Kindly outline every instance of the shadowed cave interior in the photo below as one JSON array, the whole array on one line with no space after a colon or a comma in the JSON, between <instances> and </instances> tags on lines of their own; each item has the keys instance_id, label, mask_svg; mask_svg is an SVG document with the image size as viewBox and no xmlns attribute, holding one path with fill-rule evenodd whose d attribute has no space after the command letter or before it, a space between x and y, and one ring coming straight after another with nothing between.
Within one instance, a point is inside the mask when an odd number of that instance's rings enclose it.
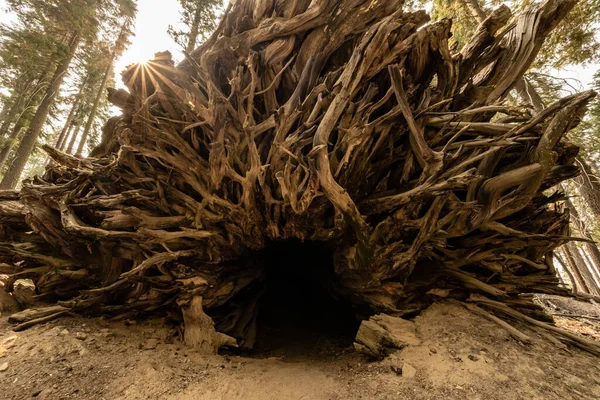
<instances>
[{"instance_id":1,"label":"shadowed cave interior","mask_svg":"<svg viewBox=\"0 0 600 400\"><path fill-rule=\"evenodd\" d=\"M276 357L297 358L317 356L336 356L351 346L360 323L350 302L334 294L332 287L335 283L335 277L332 251L327 245L319 242L302 242L298 240L288 240L273 244L259 253L265 264L265 275L264 290L259 300L257 323L257 337L255 345L249 355L260 357Z\"/></svg>"}]
</instances>

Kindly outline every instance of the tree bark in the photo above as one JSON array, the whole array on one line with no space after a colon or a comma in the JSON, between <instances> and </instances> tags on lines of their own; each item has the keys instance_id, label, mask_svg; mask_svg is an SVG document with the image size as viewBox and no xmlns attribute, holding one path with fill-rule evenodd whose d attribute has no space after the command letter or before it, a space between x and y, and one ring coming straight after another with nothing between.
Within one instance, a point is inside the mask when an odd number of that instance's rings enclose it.
<instances>
[{"instance_id":1,"label":"tree bark","mask_svg":"<svg viewBox=\"0 0 600 400\"><path fill-rule=\"evenodd\" d=\"M70 141L72 137L73 131L75 127L75 121L71 121L69 125L68 129L63 140L57 148L59 150L63 152Z\"/></svg>"},{"instance_id":2,"label":"tree bark","mask_svg":"<svg viewBox=\"0 0 600 400\"><path fill-rule=\"evenodd\" d=\"M528 293L564 294L548 254L569 239L569 216L547 190L578 174L567 133L574 128L595 92L587 91L562 98L536 115L502 101L527 69L549 33L575 4L575 0L553 0L532 4L509 27L506 6L482 23L463 54L450 49L451 20L428 23L427 13L402 11L402 0L371 0L290 2L239 0L232 3L216 33L176 67L167 52L144 64L131 66L121 77L129 90L110 95L125 113L109 120L103 129L102 145L88 158L75 157L44 146L54 161L41 179L25 184L20 192L0 192L0 260L6 260L35 282L37 291L71 309L123 316L167 312L183 317L190 342L199 346L214 339L209 317L218 331L244 342L253 335L255 318L269 274L267 259L278 242L316 242L330 250L331 269L321 284L360 309L413 317L444 292L466 301L481 292L495 301L542 318ZM6 238L23 237L22 232L31 232L23 244Z\"/></svg>"},{"instance_id":3,"label":"tree bark","mask_svg":"<svg viewBox=\"0 0 600 400\"><path fill-rule=\"evenodd\" d=\"M65 152L68 154L72 154L75 143L79 137L80 136L80 132L82 125L80 124L75 124L67 147L66 146Z\"/></svg>"},{"instance_id":4,"label":"tree bark","mask_svg":"<svg viewBox=\"0 0 600 400\"><path fill-rule=\"evenodd\" d=\"M44 97L39 105L27 131L16 152L15 158L0 183L0 189L12 189L18 184L19 180L31 153L35 147L38 138L46 121L48 114L62 84L71 61L79 45L81 38L80 32L75 32L70 39L68 55L60 62L55 71Z\"/></svg>"},{"instance_id":5,"label":"tree bark","mask_svg":"<svg viewBox=\"0 0 600 400\"><path fill-rule=\"evenodd\" d=\"M0 113L0 122L4 122L6 121L6 117L9 112L9 111L14 105L14 99L12 95L11 98L6 100L4 103L2 110ZM2 132L4 131L0 128L0 137L4 136L3 135Z\"/></svg>"},{"instance_id":6,"label":"tree bark","mask_svg":"<svg viewBox=\"0 0 600 400\"><path fill-rule=\"evenodd\" d=\"M580 185L580 191L583 198L586 202L597 220L600 220L600 181L597 175L589 163L581 156L577 158L577 162L582 170L582 175L576 178L576 180Z\"/></svg>"},{"instance_id":7,"label":"tree bark","mask_svg":"<svg viewBox=\"0 0 600 400\"><path fill-rule=\"evenodd\" d=\"M63 128L56 142L55 147L59 150L63 145L64 140L65 142L70 127L78 109L83 96L83 92L87 83L89 76L89 74L84 77L84 78L82 83L76 96Z\"/></svg>"},{"instance_id":8,"label":"tree bark","mask_svg":"<svg viewBox=\"0 0 600 400\"><path fill-rule=\"evenodd\" d=\"M575 263L575 266L579 271L582 278L585 282L587 290L587 293L596 296L600 295L600 291L591 273L587 264L578 247L572 243L565 244L569 250Z\"/></svg>"},{"instance_id":9,"label":"tree bark","mask_svg":"<svg viewBox=\"0 0 600 400\"><path fill-rule=\"evenodd\" d=\"M0 117L1 124L0 127L0 138L5 137L10 127L11 123L17 123L19 118L14 118L20 115L25 107L35 95L36 90L43 82L47 76L47 72L42 72L36 80L27 78L27 75L24 71L19 78L16 78L16 81L11 98L10 103L5 106ZM30 92L34 83L35 84L32 95ZM28 95L29 97L28 102L24 102Z\"/></svg>"},{"instance_id":10,"label":"tree bark","mask_svg":"<svg viewBox=\"0 0 600 400\"><path fill-rule=\"evenodd\" d=\"M77 132L80 128L82 124L82 120L84 117L84 110L88 103L80 102L78 109L75 114L75 116L71 122L64 139L63 140L60 147L57 148L61 151L65 151L70 145L72 150L74 144L70 144L77 139L73 137L77 135Z\"/></svg>"},{"instance_id":11,"label":"tree bark","mask_svg":"<svg viewBox=\"0 0 600 400\"><path fill-rule=\"evenodd\" d=\"M567 263L566 258L561 255L560 250L556 249L553 254L556 258L560 264L562 268L568 276L572 287L571 294L576 295L580 292L579 288L580 283L579 282L571 271L571 267Z\"/></svg>"},{"instance_id":12,"label":"tree bark","mask_svg":"<svg viewBox=\"0 0 600 400\"><path fill-rule=\"evenodd\" d=\"M113 65L116 55L114 50L111 55L110 59L105 71L101 82L97 90L97 93L87 119L87 121L80 140L75 156L81 156L83 149L88 137L97 113L99 104L101 100L102 96L106 95L104 90L109 76L112 71Z\"/></svg>"},{"instance_id":13,"label":"tree bark","mask_svg":"<svg viewBox=\"0 0 600 400\"><path fill-rule=\"evenodd\" d=\"M595 264L589 251L585 251L588 249L586 248L580 248L581 252L581 254L585 260L588 267L589 273L598 291L599 289L600 291L600 277L598 274L597 268Z\"/></svg>"},{"instance_id":14,"label":"tree bark","mask_svg":"<svg viewBox=\"0 0 600 400\"><path fill-rule=\"evenodd\" d=\"M11 151L18 139L21 134L24 127L25 119L19 119L13 128L11 135L8 138L8 142L4 145L0 151L0 172L5 165L9 157Z\"/></svg>"},{"instance_id":15,"label":"tree bark","mask_svg":"<svg viewBox=\"0 0 600 400\"><path fill-rule=\"evenodd\" d=\"M22 105L22 101L24 97L24 93L20 93L22 94L12 96L11 103L5 106L0 117L0 121L3 123L0 126L0 138L6 137L6 134L14 120L18 113Z\"/></svg>"},{"instance_id":16,"label":"tree bark","mask_svg":"<svg viewBox=\"0 0 600 400\"><path fill-rule=\"evenodd\" d=\"M587 251L587 254L590 260L590 271L596 278L597 284L600 284L600 251L596 243L586 243L583 245ZM582 236L588 239L593 240L591 233L586 228L577 209L571 200L567 198L566 203L569 209L571 216L571 222L575 225Z\"/></svg>"},{"instance_id":17,"label":"tree bark","mask_svg":"<svg viewBox=\"0 0 600 400\"><path fill-rule=\"evenodd\" d=\"M573 276L577 282L577 286L578 290L584 293L589 294L591 289L588 286L581 273L580 268L577 267L577 263L569 247L565 245L561 247L561 249L565 256L565 260Z\"/></svg>"},{"instance_id":18,"label":"tree bark","mask_svg":"<svg viewBox=\"0 0 600 400\"><path fill-rule=\"evenodd\" d=\"M186 47L186 52L190 55L196 47L198 34L199 34L199 27L201 16L202 9L201 2L198 3L194 16L188 37L188 41Z\"/></svg>"},{"instance_id":19,"label":"tree bark","mask_svg":"<svg viewBox=\"0 0 600 400\"><path fill-rule=\"evenodd\" d=\"M480 24L487 18L487 14L486 13L481 7L478 1L476 0L462 0L463 4L479 24Z\"/></svg>"},{"instance_id":20,"label":"tree bark","mask_svg":"<svg viewBox=\"0 0 600 400\"><path fill-rule=\"evenodd\" d=\"M29 96L14 125L6 143L0 149L0 171L4 167L10 155L11 151L21 135L23 129L29 121L27 114L28 109L31 108L38 107L42 99L42 98L46 84L45 80L49 72L46 71L41 74L33 91Z\"/></svg>"}]
</instances>

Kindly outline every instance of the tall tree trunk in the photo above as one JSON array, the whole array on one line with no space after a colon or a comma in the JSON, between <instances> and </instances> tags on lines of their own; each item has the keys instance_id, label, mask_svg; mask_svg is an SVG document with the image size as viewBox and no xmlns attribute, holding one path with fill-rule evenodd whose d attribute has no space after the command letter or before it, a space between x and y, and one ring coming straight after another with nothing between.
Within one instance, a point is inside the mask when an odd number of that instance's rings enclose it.
<instances>
[{"instance_id":1,"label":"tall tree trunk","mask_svg":"<svg viewBox=\"0 0 600 400\"><path fill-rule=\"evenodd\" d=\"M590 266L591 272L596 279L599 285L600 283L600 251L596 243L585 243L584 245L587 255L590 260ZM582 236L589 239L593 239L591 234L586 228L581 218L577 209L571 200L567 198L566 203L568 207L571 214L571 219L572 223L576 226Z\"/></svg>"},{"instance_id":2,"label":"tall tree trunk","mask_svg":"<svg viewBox=\"0 0 600 400\"><path fill-rule=\"evenodd\" d=\"M0 121L2 121L0 128L0 138L5 137L10 127L18 113L19 109L22 105L22 101L24 97L24 93L17 95L13 95L10 103L5 106L0 117Z\"/></svg>"},{"instance_id":3,"label":"tall tree trunk","mask_svg":"<svg viewBox=\"0 0 600 400\"><path fill-rule=\"evenodd\" d=\"M578 282L575 277L565 259L566 257L563 258L558 249L554 252L554 255L562 267L565 272L568 276L572 286L572 294L576 295L580 292L579 287L580 287Z\"/></svg>"},{"instance_id":4,"label":"tall tree trunk","mask_svg":"<svg viewBox=\"0 0 600 400\"><path fill-rule=\"evenodd\" d=\"M30 94L25 104L22 104L22 108L19 115L16 120L15 124L12 129L11 134L5 144L0 147L0 169L1 171L9 158L12 149L18 140L24 128L30 120L27 112L29 108L34 108L38 107L42 99L42 98L46 84L47 71L44 71L38 79L36 86Z\"/></svg>"},{"instance_id":5,"label":"tall tree trunk","mask_svg":"<svg viewBox=\"0 0 600 400\"><path fill-rule=\"evenodd\" d=\"M579 268L577 268L576 261L570 249L567 245L563 245L561 248L564 253L566 262L568 267L573 275L577 283L577 286L580 292L586 293L590 294L590 290L584 279L580 272Z\"/></svg>"},{"instance_id":6,"label":"tall tree trunk","mask_svg":"<svg viewBox=\"0 0 600 400\"><path fill-rule=\"evenodd\" d=\"M66 136L78 109L82 98L85 87L89 78L89 74L85 76L74 101L70 111L68 117L60 134L55 145L56 148L60 148L65 140Z\"/></svg>"},{"instance_id":7,"label":"tall tree trunk","mask_svg":"<svg viewBox=\"0 0 600 400\"><path fill-rule=\"evenodd\" d=\"M60 144L61 145L57 145L57 149L64 152L67 145L70 141L72 137L73 131L76 124L74 119L70 124L63 140Z\"/></svg>"},{"instance_id":8,"label":"tall tree trunk","mask_svg":"<svg viewBox=\"0 0 600 400\"><path fill-rule=\"evenodd\" d=\"M31 86L35 84L37 87L46 78L47 74L43 72L36 80L28 78L28 73L24 72L15 79L15 83L12 89L13 94L12 94L10 99L5 105L0 116L1 125L0 126L0 138L7 136L10 129L10 125L17 122L19 114L26 105L25 100L28 94L32 96L30 92Z\"/></svg>"},{"instance_id":9,"label":"tall tree trunk","mask_svg":"<svg viewBox=\"0 0 600 400\"><path fill-rule=\"evenodd\" d=\"M15 104L12 98L14 96L11 96L11 98L6 100L3 107L1 112L0 113L0 121L5 121L5 117L6 117L9 111L14 105Z\"/></svg>"},{"instance_id":10,"label":"tall tree trunk","mask_svg":"<svg viewBox=\"0 0 600 400\"><path fill-rule=\"evenodd\" d=\"M0 172L8 160L11 151L20 135L23 129L26 119L21 117L14 126L11 134L8 138L7 142L0 151Z\"/></svg>"},{"instance_id":11,"label":"tall tree trunk","mask_svg":"<svg viewBox=\"0 0 600 400\"><path fill-rule=\"evenodd\" d=\"M61 151L66 151L70 144L71 144L71 151L74 144L70 143L75 141L74 136L76 136L78 131L81 127L83 118L84 110L88 102L80 102L80 103L73 119L71 122L67 132L64 139L61 144L58 148Z\"/></svg>"},{"instance_id":12,"label":"tall tree trunk","mask_svg":"<svg viewBox=\"0 0 600 400\"><path fill-rule=\"evenodd\" d=\"M72 154L75 142L76 142L82 125L78 124L74 126L73 132L68 145L65 151L66 153L71 154Z\"/></svg>"},{"instance_id":13,"label":"tall tree trunk","mask_svg":"<svg viewBox=\"0 0 600 400\"><path fill-rule=\"evenodd\" d=\"M600 221L600 180L591 166L583 157L580 156L576 159L582 170L582 175L576 178L576 182L580 183L580 191L583 198L589 206L596 219Z\"/></svg>"},{"instance_id":14,"label":"tall tree trunk","mask_svg":"<svg viewBox=\"0 0 600 400\"><path fill-rule=\"evenodd\" d=\"M565 245L570 251L573 258L576 264L576 267L580 273L588 289L588 293L596 296L600 294L600 290L596 284L590 272L587 264L578 247L573 243L571 242Z\"/></svg>"},{"instance_id":15,"label":"tall tree trunk","mask_svg":"<svg viewBox=\"0 0 600 400\"><path fill-rule=\"evenodd\" d=\"M196 48L197 38L199 31L199 27L201 15L202 8L199 1L196 9L193 22L190 31L186 48L186 52L189 54Z\"/></svg>"},{"instance_id":16,"label":"tall tree trunk","mask_svg":"<svg viewBox=\"0 0 600 400\"><path fill-rule=\"evenodd\" d=\"M109 62L106 69L102 80L99 87L90 112L80 141L76 153L76 155L80 156L82 152L88 137L97 113L99 104L101 99L104 95L104 89L109 76L112 70L114 61L116 55L114 51L113 51Z\"/></svg>"},{"instance_id":17,"label":"tall tree trunk","mask_svg":"<svg viewBox=\"0 0 600 400\"><path fill-rule=\"evenodd\" d=\"M462 0L462 3L476 20L479 24L483 22L487 17L487 15L483 9L481 7L478 1L476 0Z\"/></svg>"},{"instance_id":18,"label":"tall tree trunk","mask_svg":"<svg viewBox=\"0 0 600 400\"><path fill-rule=\"evenodd\" d=\"M17 150L15 159L0 183L0 189L12 189L17 185L26 164L36 144L38 138L46 121L50 109L59 91L71 61L77 49L81 39L80 32L75 32L71 38L68 55L58 65L47 89L45 95L36 112L26 133Z\"/></svg>"},{"instance_id":19,"label":"tall tree trunk","mask_svg":"<svg viewBox=\"0 0 600 400\"><path fill-rule=\"evenodd\" d=\"M591 277L596 287L600 292L600 278L597 272L597 268L595 266L590 253L588 252L586 248L580 248L581 252L581 254L585 260Z\"/></svg>"}]
</instances>

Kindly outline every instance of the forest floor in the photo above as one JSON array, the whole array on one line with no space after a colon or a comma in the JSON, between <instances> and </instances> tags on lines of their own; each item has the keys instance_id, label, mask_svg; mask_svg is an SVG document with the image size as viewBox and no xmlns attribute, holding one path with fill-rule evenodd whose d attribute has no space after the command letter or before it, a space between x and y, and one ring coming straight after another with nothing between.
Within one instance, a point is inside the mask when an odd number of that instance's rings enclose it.
<instances>
[{"instance_id":1,"label":"forest floor","mask_svg":"<svg viewBox=\"0 0 600 400\"><path fill-rule=\"evenodd\" d=\"M519 344L494 323L473 314L457 304L435 304L415 319L421 344L408 347L380 362L370 362L353 351L350 338L315 337L298 339L293 346L282 338L263 345L261 351L247 356L235 355L205 356L183 346L161 320L138 322L110 322L102 319L64 318L20 332L13 332L4 315L0 321L0 387L2 399L211 399L261 400L266 399L486 399L600 399L600 371L598 358L574 348L562 349L539 337L530 345ZM600 320L590 324L563 318L557 322L589 337L598 335Z\"/></svg>"}]
</instances>

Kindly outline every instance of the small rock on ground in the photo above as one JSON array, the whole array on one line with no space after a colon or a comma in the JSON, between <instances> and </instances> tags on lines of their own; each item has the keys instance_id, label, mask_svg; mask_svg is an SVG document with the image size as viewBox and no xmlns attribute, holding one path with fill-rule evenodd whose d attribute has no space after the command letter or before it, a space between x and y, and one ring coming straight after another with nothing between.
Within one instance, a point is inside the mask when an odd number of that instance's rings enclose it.
<instances>
[{"instance_id":1,"label":"small rock on ground","mask_svg":"<svg viewBox=\"0 0 600 400\"><path fill-rule=\"evenodd\" d=\"M416 369L411 365L407 363L404 363L402 367L402 376L408 378L413 378L416 374Z\"/></svg>"}]
</instances>

